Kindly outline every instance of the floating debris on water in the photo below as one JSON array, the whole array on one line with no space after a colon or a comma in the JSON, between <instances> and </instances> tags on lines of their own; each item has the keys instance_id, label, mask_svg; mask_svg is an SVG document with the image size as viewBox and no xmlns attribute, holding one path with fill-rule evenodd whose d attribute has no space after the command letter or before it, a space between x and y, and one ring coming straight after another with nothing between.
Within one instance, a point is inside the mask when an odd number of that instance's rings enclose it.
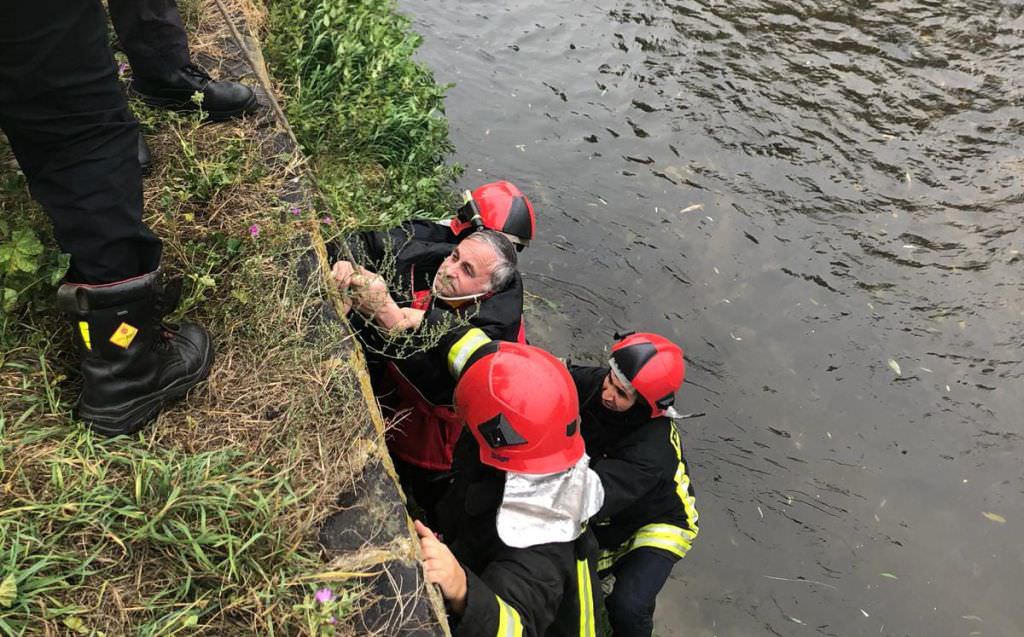
<instances>
[{"instance_id":1,"label":"floating debris on water","mask_svg":"<svg viewBox=\"0 0 1024 637\"><path fill-rule=\"evenodd\" d=\"M994 522L1001 524L1005 524L1007 521L1004 517L998 514L989 512L982 512L982 515L986 518Z\"/></svg>"},{"instance_id":2,"label":"floating debris on water","mask_svg":"<svg viewBox=\"0 0 1024 637\"><path fill-rule=\"evenodd\" d=\"M682 214L703 209L703 204L698 203L694 203L680 210L679 213Z\"/></svg>"},{"instance_id":3,"label":"floating debris on water","mask_svg":"<svg viewBox=\"0 0 1024 637\"><path fill-rule=\"evenodd\" d=\"M898 376L902 376L901 369L900 365L893 359L889 359L887 363L889 368Z\"/></svg>"},{"instance_id":4,"label":"floating debris on water","mask_svg":"<svg viewBox=\"0 0 1024 637\"><path fill-rule=\"evenodd\" d=\"M890 579L896 580L900 579L892 573L884 572L879 574L881 575L879 576L884 577Z\"/></svg>"}]
</instances>

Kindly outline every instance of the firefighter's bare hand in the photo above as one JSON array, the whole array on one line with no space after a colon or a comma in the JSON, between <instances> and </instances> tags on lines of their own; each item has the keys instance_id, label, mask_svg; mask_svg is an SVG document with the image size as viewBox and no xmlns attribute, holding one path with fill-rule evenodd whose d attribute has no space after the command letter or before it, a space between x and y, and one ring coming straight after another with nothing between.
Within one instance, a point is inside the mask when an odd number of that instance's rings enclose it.
<instances>
[{"instance_id":1,"label":"firefighter's bare hand","mask_svg":"<svg viewBox=\"0 0 1024 637\"><path fill-rule=\"evenodd\" d=\"M425 575L428 582L439 586L443 597L454 614L462 615L465 610L467 595L467 576L461 565L446 545L440 541L432 531L424 524L417 520L414 524L419 538L424 561Z\"/></svg>"},{"instance_id":2,"label":"firefighter's bare hand","mask_svg":"<svg viewBox=\"0 0 1024 637\"><path fill-rule=\"evenodd\" d=\"M338 285L340 289L344 290L349 288L353 283L353 276L357 273L352 263L347 261L342 260L335 263L332 268L332 277Z\"/></svg>"},{"instance_id":3,"label":"firefighter's bare hand","mask_svg":"<svg viewBox=\"0 0 1024 637\"><path fill-rule=\"evenodd\" d=\"M425 311L412 308L402 308L401 311L403 318L402 325L402 329L411 330L415 330L419 328L425 315Z\"/></svg>"}]
</instances>

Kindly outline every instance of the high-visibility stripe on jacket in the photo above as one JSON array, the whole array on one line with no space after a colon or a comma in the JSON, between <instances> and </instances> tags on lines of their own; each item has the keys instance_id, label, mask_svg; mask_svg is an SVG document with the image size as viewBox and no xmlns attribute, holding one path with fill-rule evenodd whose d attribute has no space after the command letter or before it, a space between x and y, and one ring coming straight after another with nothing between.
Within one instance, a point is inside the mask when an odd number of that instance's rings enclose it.
<instances>
[{"instance_id":1,"label":"high-visibility stripe on jacket","mask_svg":"<svg viewBox=\"0 0 1024 637\"><path fill-rule=\"evenodd\" d=\"M494 595L499 605L499 612L498 627L496 633L496 637L522 637L523 633L523 625L518 611L503 600L498 595Z\"/></svg>"}]
</instances>

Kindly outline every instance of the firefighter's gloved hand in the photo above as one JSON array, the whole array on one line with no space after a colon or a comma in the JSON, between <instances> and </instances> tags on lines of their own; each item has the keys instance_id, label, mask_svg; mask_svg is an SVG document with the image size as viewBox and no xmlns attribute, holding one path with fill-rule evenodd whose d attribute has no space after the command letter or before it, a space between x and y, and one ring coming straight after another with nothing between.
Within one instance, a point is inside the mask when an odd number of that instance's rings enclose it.
<instances>
[{"instance_id":1,"label":"firefighter's gloved hand","mask_svg":"<svg viewBox=\"0 0 1024 637\"><path fill-rule=\"evenodd\" d=\"M442 595L453 613L460 616L465 610L467 594L467 576L461 565L446 545L440 541L430 529L417 519L415 523L415 529L420 539L421 551L423 555L425 574L427 581L440 587Z\"/></svg>"}]
</instances>

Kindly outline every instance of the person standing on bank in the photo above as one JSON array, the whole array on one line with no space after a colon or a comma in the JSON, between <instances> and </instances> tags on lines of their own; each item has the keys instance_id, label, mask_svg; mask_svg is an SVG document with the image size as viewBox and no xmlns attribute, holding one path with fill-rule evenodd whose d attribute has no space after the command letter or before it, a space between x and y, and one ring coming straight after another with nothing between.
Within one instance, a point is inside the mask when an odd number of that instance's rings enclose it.
<instances>
[{"instance_id":1,"label":"person standing on bank","mask_svg":"<svg viewBox=\"0 0 1024 637\"><path fill-rule=\"evenodd\" d=\"M167 325L161 319L175 307L178 298L163 285L159 268L162 244L142 222L142 177L137 155L138 123L132 116L119 85L107 36L106 17L99 0L0 2L0 124L27 179L31 194L46 210L61 250L71 255L70 268L58 292L58 304L69 317L74 338L82 355L83 385L77 408L78 416L102 435L134 433L155 417L165 402L181 397L208 375L213 359L213 347L207 330L196 324Z\"/></svg>"},{"instance_id":2,"label":"person standing on bank","mask_svg":"<svg viewBox=\"0 0 1024 637\"><path fill-rule=\"evenodd\" d=\"M557 636L594 637L601 632L595 616L600 603L600 587L595 584L596 543L585 522L602 505L601 483L590 469L579 429L578 399L569 373L561 362L541 349L525 344L491 341L478 347L468 360L455 391L455 407L464 428L456 446L452 485L439 504L437 528L444 542L420 521L414 523L420 540L427 582L439 585L449 611L449 624L455 637Z\"/></svg>"},{"instance_id":3,"label":"person standing on bank","mask_svg":"<svg viewBox=\"0 0 1024 637\"><path fill-rule=\"evenodd\" d=\"M250 87L235 81L214 81L204 69L192 62L185 29L175 0L107 0L112 25L132 69L130 91L152 106L174 110L194 110L198 108L192 97L197 92L203 94L202 109L211 120L218 121L253 112L257 105L255 93Z\"/></svg>"},{"instance_id":4,"label":"person standing on bank","mask_svg":"<svg viewBox=\"0 0 1024 637\"><path fill-rule=\"evenodd\" d=\"M192 62L185 29L175 0L107 0L112 25L132 70L129 92L151 106L179 111L191 111L199 108L193 98L196 93L202 94L202 110L211 121L220 121L254 112L257 107L256 94L250 87L235 81L214 81L206 70ZM151 153L141 133L137 137L138 160L144 173L150 169Z\"/></svg>"},{"instance_id":5,"label":"person standing on bank","mask_svg":"<svg viewBox=\"0 0 1024 637\"><path fill-rule=\"evenodd\" d=\"M656 598L676 562L686 555L698 533L698 513L678 431L672 419L679 417L673 408L674 396L682 385L685 371L682 351L676 344L656 334L639 333L626 336L613 345L608 367L589 367L568 365L580 397L583 439L605 492L604 504L591 523L601 548L599 568L602 576L614 575L614 588L605 603L615 637L651 637Z\"/></svg>"}]
</instances>

